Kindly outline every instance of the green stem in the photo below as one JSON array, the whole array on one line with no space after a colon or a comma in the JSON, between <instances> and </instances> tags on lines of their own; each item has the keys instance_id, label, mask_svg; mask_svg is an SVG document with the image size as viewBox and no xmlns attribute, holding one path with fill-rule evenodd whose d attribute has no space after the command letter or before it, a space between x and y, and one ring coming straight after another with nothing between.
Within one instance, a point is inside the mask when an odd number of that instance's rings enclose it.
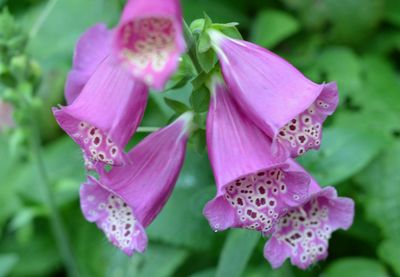
<instances>
[{"instance_id":1,"label":"green stem","mask_svg":"<svg viewBox=\"0 0 400 277\"><path fill-rule=\"evenodd\" d=\"M196 43L190 28L184 19L183 18L184 36L187 44L188 50L188 55L190 58L195 68L197 74L201 73L202 71L202 67L201 67L197 57L196 48Z\"/></svg>"},{"instance_id":2,"label":"green stem","mask_svg":"<svg viewBox=\"0 0 400 277\"><path fill-rule=\"evenodd\" d=\"M41 13L31 29L29 33L29 36L31 39L35 37L41 28L48 17L59 0L49 0L44 8L42 13Z\"/></svg>"},{"instance_id":3,"label":"green stem","mask_svg":"<svg viewBox=\"0 0 400 277\"><path fill-rule=\"evenodd\" d=\"M41 143L41 139L38 127L35 120L31 116L31 120L30 124L32 132L31 143L32 155L36 165L37 165L37 169L40 176L45 201L48 209L50 213L50 219L56 241L58 247L66 268L69 276L74 277L79 276L77 264L76 264L67 234L56 204L54 200L54 193L49 180L46 170L42 154Z\"/></svg>"},{"instance_id":4,"label":"green stem","mask_svg":"<svg viewBox=\"0 0 400 277\"><path fill-rule=\"evenodd\" d=\"M160 129L162 127L156 127L140 126L142 127L138 127L138 130L137 128L136 132L141 133L151 133L156 131Z\"/></svg>"}]
</instances>

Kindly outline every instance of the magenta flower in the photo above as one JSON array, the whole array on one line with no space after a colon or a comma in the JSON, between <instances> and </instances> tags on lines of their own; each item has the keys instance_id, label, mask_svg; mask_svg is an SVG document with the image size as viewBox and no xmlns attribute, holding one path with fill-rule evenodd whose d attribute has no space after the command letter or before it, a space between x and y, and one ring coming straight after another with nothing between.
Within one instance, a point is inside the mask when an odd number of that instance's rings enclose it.
<instances>
[{"instance_id":1,"label":"magenta flower","mask_svg":"<svg viewBox=\"0 0 400 277\"><path fill-rule=\"evenodd\" d=\"M264 250L265 257L271 264L273 268L281 267L286 258L290 257L291 263L302 269L305 269L316 262L326 258L328 254L328 241L335 230L340 229L347 229L352 225L354 214L354 203L352 199L337 196L336 190L332 187L320 188L314 179L310 176L311 180L310 189L310 195L305 203L292 209L284 216L279 221L274 227L272 236L266 244ZM291 161L291 169L306 172L296 162Z\"/></svg>"},{"instance_id":2,"label":"magenta flower","mask_svg":"<svg viewBox=\"0 0 400 277\"><path fill-rule=\"evenodd\" d=\"M291 207L299 204L308 194L309 177L301 172L290 170L288 164L271 154L271 140L242 113L236 105L222 80L214 78L209 112L207 122L207 140L208 152L217 185L217 193L214 199L207 203L204 212L213 230L224 230L232 227L247 228L265 232L270 230L279 217Z\"/></svg>"},{"instance_id":3,"label":"magenta flower","mask_svg":"<svg viewBox=\"0 0 400 277\"><path fill-rule=\"evenodd\" d=\"M4 131L6 129L14 126L13 113L13 107L9 104L0 100L0 132Z\"/></svg>"},{"instance_id":4,"label":"magenta flower","mask_svg":"<svg viewBox=\"0 0 400 277\"><path fill-rule=\"evenodd\" d=\"M185 51L185 43L182 30L182 15L180 7L179 0L129 0L124 9L120 23L115 32L114 43L115 52L123 64L127 66L135 77L143 81L148 85L156 89L161 90L171 75L176 69L178 65L180 55Z\"/></svg>"},{"instance_id":5,"label":"magenta flower","mask_svg":"<svg viewBox=\"0 0 400 277\"><path fill-rule=\"evenodd\" d=\"M333 113L338 103L337 87L335 83L331 83L319 85L314 83L308 79L289 63L275 54L263 48L249 42L230 38L213 29L210 33L213 46L218 53L224 77L233 96L244 112L248 116L268 135L273 139L275 147L284 148L291 157L295 157L304 153L310 149L319 149L321 141L322 125L328 115Z\"/></svg>"},{"instance_id":6,"label":"magenta flower","mask_svg":"<svg viewBox=\"0 0 400 277\"><path fill-rule=\"evenodd\" d=\"M68 104L71 104L77 97L83 89L83 88L100 64L111 52L112 32L106 28L105 24L97 24L87 30L80 38L75 49L72 69L69 73L65 88L65 96Z\"/></svg>"},{"instance_id":7,"label":"magenta flower","mask_svg":"<svg viewBox=\"0 0 400 277\"><path fill-rule=\"evenodd\" d=\"M125 146L137 128L142 118L147 101L148 93L148 89L144 84L137 81L133 81L129 73L119 66L115 66L112 57L108 55L98 66L84 87L83 90L71 105L58 109L54 108L53 112L58 123L64 130L82 149L86 158L88 158L88 169L91 169L91 162L101 162L107 164L120 166L126 162L126 158L123 152Z\"/></svg>"},{"instance_id":8,"label":"magenta flower","mask_svg":"<svg viewBox=\"0 0 400 277\"><path fill-rule=\"evenodd\" d=\"M147 237L144 230L154 219L164 206L170 195L177 179L184 159L190 122L193 115L187 112L170 125L148 136L129 152L132 163L123 167L115 167L109 172L101 171L99 181L89 177L88 182L82 185L80 194L81 198L81 208L86 219L91 222L96 222L97 226L104 232L109 240L128 255L132 255L135 251L143 252L147 245Z\"/></svg>"}]
</instances>

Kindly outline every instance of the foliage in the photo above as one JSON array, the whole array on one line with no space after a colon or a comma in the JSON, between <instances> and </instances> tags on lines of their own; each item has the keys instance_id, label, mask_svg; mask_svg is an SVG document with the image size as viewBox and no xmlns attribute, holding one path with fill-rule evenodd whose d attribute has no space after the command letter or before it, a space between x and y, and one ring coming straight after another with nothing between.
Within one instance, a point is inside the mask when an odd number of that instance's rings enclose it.
<instances>
[{"instance_id":1,"label":"foliage","mask_svg":"<svg viewBox=\"0 0 400 277\"><path fill-rule=\"evenodd\" d=\"M97 228L83 219L77 198L80 183L84 181L84 173L79 150L58 128L50 112L51 107L63 102L63 85L66 74L71 65L73 48L80 34L93 23L101 21L111 25L116 23L124 0L54 0L54 5L46 18L41 18L49 2L42 0L1 0L0 7L7 7L28 34L12 37L17 31L7 29L12 18L3 16L0 20L0 79L12 82L22 76L25 86L17 90L31 92L35 87L40 104L34 111L40 119L39 123L45 140L44 155L50 180L55 189L57 204L62 213L83 276L197 276L331 276L400 276L400 180L398 171L400 167L400 8L399 0L351 0L347 1L327 0L320 1L308 0L182 0L186 22L205 17L190 26L201 39L199 61L203 70L208 71L216 61L202 29L212 25L235 36L237 27L246 38L260 44L285 57L315 82L338 81L341 101L338 111L329 121L320 151L308 153L300 162L324 185L335 185L342 195L356 199L357 207L356 221L350 231L335 233L331 241L329 258L304 273L285 264L281 269L273 271L261 255L265 241L252 233L235 230L219 233L212 232L201 213L203 206L215 193L214 182L205 151L205 132L200 128L191 140L184 168L172 197L165 208L148 230L150 241L148 252L128 258L110 246ZM38 178L33 161L17 151L27 135L18 131L0 135L0 198L2 205L0 212L0 276L58 276L65 273L51 231L48 211L43 201ZM164 126L171 118L188 109L196 110L198 126L202 126L210 97L204 91L204 79L193 80L185 57L179 70L168 85L169 90L163 95L152 93L142 126ZM10 89L0 85L0 95L10 94ZM218 23L237 22L241 25L214 25ZM130 147L138 140L136 135ZM11 61L10 56L20 56ZM38 27L38 19L44 21Z\"/></svg>"}]
</instances>

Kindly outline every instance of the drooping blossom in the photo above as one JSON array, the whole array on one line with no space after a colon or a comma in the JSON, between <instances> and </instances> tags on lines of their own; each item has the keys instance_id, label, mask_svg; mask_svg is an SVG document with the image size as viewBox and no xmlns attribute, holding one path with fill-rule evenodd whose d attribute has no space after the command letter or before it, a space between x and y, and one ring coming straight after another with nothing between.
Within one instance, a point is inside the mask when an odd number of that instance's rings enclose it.
<instances>
[{"instance_id":1,"label":"drooping blossom","mask_svg":"<svg viewBox=\"0 0 400 277\"><path fill-rule=\"evenodd\" d=\"M289 156L295 157L304 153L310 149L319 149L321 141L322 125L326 118L334 112L338 103L337 83L317 84L311 81L285 60L273 53L261 47L246 41L233 39L226 36L217 31L211 30L210 35L213 47L217 51L225 80L233 96L244 112L250 118L267 134L274 140L274 153L284 149Z\"/></svg>"},{"instance_id":2,"label":"drooping blossom","mask_svg":"<svg viewBox=\"0 0 400 277\"><path fill-rule=\"evenodd\" d=\"M108 56L99 64L76 99L68 106L58 109L54 107L53 112L58 123L71 138L80 146L84 153L88 169L92 169L92 162L99 162L118 166L122 165L127 161L123 149L137 128L142 118L146 106L148 94L148 90L145 84L138 81L134 81L126 70L120 66L116 66L112 56Z\"/></svg>"},{"instance_id":3,"label":"drooping blossom","mask_svg":"<svg viewBox=\"0 0 400 277\"><path fill-rule=\"evenodd\" d=\"M114 167L110 172L100 171L100 177L98 181L90 177L86 183L82 185L80 193L82 210L86 219L91 222L95 222L113 244L122 250L128 255L132 255L135 251L143 252L147 245L147 237L144 230L154 219L164 206L172 191L181 169L184 158L189 128L192 115L187 113L180 117L172 124L148 136L129 152L131 163L122 167Z\"/></svg>"},{"instance_id":4,"label":"drooping blossom","mask_svg":"<svg viewBox=\"0 0 400 277\"><path fill-rule=\"evenodd\" d=\"M338 197L336 190L332 187L321 188L314 179L310 176L311 180L310 187L310 195L305 203L293 208L284 216L279 221L271 231L273 232L271 237L265 246L264 255L274 268L280 267L287 258L290 258L291 263L302 269L305 269L318 261L326 258L328 254L328 242L333 232L338 229L347 229L352 225L354 214L354 203L352 199L343 197ZM295 162L291 160L291 169L306 172Z\"/></svg>"},{"instance_id":5,"label":"drooping blossom","mask_svg":"<svg viewBox=\"0 0 400 277\"><path fill-rule=\"evenodd\" d=\"M224 230L232 227L253 229L265 232L270 230L279 217L291 207L299 204L308 194L309 177L302 172L290 170L288 164L283 160L273 156L271 152L271 139L267 136L241 112L231 96L222 80L214 76L212 87L212 94L207 121L207 145L209 157L217 185L217 193L214 199L208 202L204 210L204 214L214 230Z\"/></svg>"},{"instance_id":6,"label":"drooping blossom","mask_svg":"<svg viewBox=\"0 0 400 277\"><path fill-rule=\"evenodd\" d=\"M182 29L182 15L179 0L129 0L124 9L119 25L115 30L114 45L115 53L123 64L128 67L133 75L155 89L161 90L171 75L176 69L178 65L180 55L185 51L185 42Z\"/></svg>"},{"instance_id":7,"label":"drooping blossom","mask_svg":"<svg viewBox=\"0 0 400 277\"><path fill-rule=\"evenodd\" d=\"M1 132L8 128L13 127L15 123L14 122L12 114L13 112L13 107L9 104L1 100L0 101L0 132Z\"/></svg>"},{"instance_id":8,"label":"drooping blossom","mask_svg":"<svg viewBox=\"0 0 400 277\"><path fill-rule=\"evenodd\" d=\"M107 29L107 27L103 24L96 24L90 28L82 35L77 44L75 49L72 68L68 75L68 78L65 87L65 97L69 106L74 101L83 89L83 88L103 60L111 54L112 31Z\"/></svg>"}]
</instances>

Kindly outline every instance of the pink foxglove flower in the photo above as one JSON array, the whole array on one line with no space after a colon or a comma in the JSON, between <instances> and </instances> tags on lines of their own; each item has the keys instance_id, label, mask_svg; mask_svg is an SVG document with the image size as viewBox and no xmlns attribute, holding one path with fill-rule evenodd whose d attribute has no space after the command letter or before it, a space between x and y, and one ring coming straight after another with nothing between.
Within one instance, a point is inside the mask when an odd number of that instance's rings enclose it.
<instances>
[{"instance_id":1,"label":"pink foxglove flower","mask_svg":"<svg viewBox=\"0 0 400 277\"><path fill-rule=\"evenodd\" d=\"M90 162L101 162L107 164L120 166L126 162L126 158L123 152L125 146L137 128L142 118L147 101L148 93L147 87L142 83L137 81L133 81L129 73L122 67L114 66L114 62L111 56L109 56L99 64L95 71L87 82L82 91L71 105L58 109L54 108L53 112L58 123L71 138L82 148L85 157L89 159L88 164L88 168L90 168Z\"/></svg>"},{"instance_id":2,"label":"pink foxglove flower","mask_svg":"<svg viewBox=\"0 0 400 277\"><path fill-rule=\"evenodd\" d=\"M204 213L212 228L220 231L231 227L240 228L247 228L265 232L269 231L280 216L287 211L290 207L298 205L308 194L309 177L301 172L290 170L288 164L272 155L271 150L271 140L239 110L222 80L215 76L213 83L212 94L207 122L207 142L208 152L217 185L217 193L214 199L207 203Z\"/></svg>"},{"instance_id":3,"label":"pink foxglove flower","mask_svg":"<svg viewBox=\"0 0 400 277\"><path fill-rule=\"evenodd\" d=\"M129 152L132 163L123 167L115 167L109 172L100 172L100 178L98 182L93 178L89 178L87 183L82 185L80 193L82 210L86 219L91 222L95 222L113 244L122 250L128 255L132 255L135 251L143 252L147 245L147 237L144 230L154 219L164 206L172 191L179 174L184 159L189 128L192 115L188 113L183 115L170 125L148 136Z\"/></svg>"},{"instance_id":4,"label":"pink foxglove flower","mask_svg":"<svg viewBox=\"0 0 400 277\"><path fill-rule=\"evenodd\" d=\"M274 140L274 147L278 146L293 158L311 149L319 149L321 141L322 125L328 115L334 112L338 103L337 87L335 83L321 84L316 84L308 79L300 72L285 60L273 53L261 47L246 41L233 39L226 36L217 31L211 30L210 35L213 46L218 54L225 80L233 96L244 112L248 116L267 134ZM278 151L275 147L273 152Z\"/></svg>"},{"instance_id":5,"label":"pink foxglove flower","mask_svg":"<svg viewBox=\"0 0 400 277\"><path fill-rule=\"evenodd\" d=\"M126 65L135 77L143 81L148 85L158 90L162 89L172 73L175 71L178 65L180 55L185 51L185 43L182 28L182 15L179 0L129 0L124 9L120 23L115 31L114 44L115 51L122 63Z\"/></svg>"},{"instance_id":6,"label":"pink foxglove flower","mask_svg":"<svg viewBox=\"0 0 400 277\"><path fill-rule=\"evenodd\" d=\"M280 267L287 258L290 258L291 263L302 269L305 269L316 262L325 259L328 254L328 241L335 230L340 229L348 229L352 224L354 213L354 203L352 199L337 196L336 190L332 187L320 188L314 179L310 176L311 180L310 189L310 195L305 203L298 206L292 209L284 216L279 221L274 227L272 236L266 244L264 251L264 255L274 268ZM292 160L291 165L292 170L307 172Z\"/></svg>"},{"instance_id":7,"label":"pink foxglove flower","mask_svg":"<svg viewBox=\"0 0 400 277\"><path fill-rule=\"evenodd\" d=\"M6 129L14 126L14 122L12 114L13 112L13 107L9 104L0 100L0 132L4 131Z\"/></svg>"},{"instance_id":8,"label":"pink foxglove flower","mask_svg":"<svg viewBox=\"0 0 400 277\"><path fill-rule=\"evenodd\" d=\"M100 64L111 52L112 32L106 28L105 24L97 24L90 28L82 35L77 44L75 49L73 61L73 67L68 76L65 89L65 96L68 104L71 104L77 97L83 89L83 88Z\"/></svg>"}]
</instances>

